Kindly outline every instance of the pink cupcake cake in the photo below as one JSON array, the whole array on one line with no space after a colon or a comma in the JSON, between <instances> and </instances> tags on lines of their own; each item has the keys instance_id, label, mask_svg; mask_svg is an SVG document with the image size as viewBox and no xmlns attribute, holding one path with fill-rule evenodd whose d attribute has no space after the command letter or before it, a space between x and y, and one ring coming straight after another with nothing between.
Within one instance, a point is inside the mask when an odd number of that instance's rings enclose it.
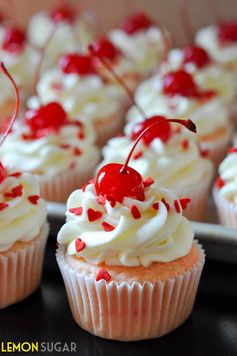
<instances>
[{"instance_id":1,"label":"pink cupcake cake","mask_svg":"<svg viewBox=\"0 0 237 356\"><path fill-rule=\"evenodd\" d=\"M67 221L58 234L57 261L63 277L71 310L76 323L84 329L95 335L105 338L126 341L155 338L164 335L181 325L191 313L204 261L204 253L198 244L193 241L193 233L190 222L182 215L182 207L185 207L184 201L149 179L145 179L135 170L128 165L131 152L125 164L111 163L101 168L94 180L81 190L77 190L69 197L67 205ZM195 129L190 121L185 121L186 126Z\"/></svg>"},{"instance_id":2,"label":"pink cupcake cake","mask_svg":"<svg viewBox=\"0 0 237 356\"><path fill-rule=\"evenodd\" d=\"M208 194L213 175L213 166L211 161L200 151L196 139L179 128L174 128L168 122L157 128L155 127L143 135L130 160L130 166L136 170L144 177L151 177L163 187L170 190L180 198L187 196L191 199L191 203L184 212L184 215L191 220L202 220L205 215ZM128 152L132 147L141 132L152 124L165 119L161 116L154 116L144 121L134 124L128 124L125 128L125 135L123 136L110 139L102 151L104 158L98 169L104 165L113 162L120 163L124 162Z\"/></svg>"},{"instance_id":3,"label":"pink cupcake cake","mask_svg":"<svg viewBox=\"0 0 237 356\"><path fill-rule=\"evenodd\" d=\"M138 87L135 96L135 100L148 116L157 115L163 115L169 117L177 117L182 118L189 117L194 121L197 126L197 135L202 151L207 151L208 155L216 165L222 160L226 153L231 137L231 124L230 126L228 111L220 96L215 90L207 90L201 89L195 81L192 75L182 68L178 70L169 72L164 75L156 75L145 81ZM138 122L144 119L138 111L136 107L132 107L127 114L127 120L133 122Z\"/></svg>"}]
</instances>

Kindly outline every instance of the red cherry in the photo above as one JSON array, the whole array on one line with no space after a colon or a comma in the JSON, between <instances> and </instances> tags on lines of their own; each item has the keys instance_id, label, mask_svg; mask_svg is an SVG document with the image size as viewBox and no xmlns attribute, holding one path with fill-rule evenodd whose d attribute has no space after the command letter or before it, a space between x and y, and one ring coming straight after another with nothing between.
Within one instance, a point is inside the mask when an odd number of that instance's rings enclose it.
<instances>
[{"instance_id":1,"label":"red cherry","mask_svg":"<svg viewBox=\"0 0 237 356\"><path fill-rule=\"evenodd\" d=\"M127 165L126 170L122 171L124 165L115 163L111 163L106 165L101 168L97 174L95 181L95 187L97 195L108 196L114 199L119 202L122 202L125 197L134 198L143 202L144 198L144 189L142 176L138 172L132 168Z\"/></svg>"},{"instance_id":2,"label":"red cherry","mask_svg":"<svg viewBox=\"0 0 237 356\"><path fill-rule=\"evenodd\" d=\"M42 136L49 131L56 131L62 126L68 123L68 118L66 113L60 104L56 102L52 102L35 110L27 110L25 114L25 120L27 125L28 125L36 138Z\"/></svg>"},{"instance_id":3,"label":"red cherry","mask_svg":"<svg viewBox=\"0 0 237 356\"><path fill-rule=\"evenodd\" d=\"M184 49L184 63L194 63L197 67L198 68L202 68L209 64L210 62L210 58L207 52L203 48L196 46L189 46Z\"/></svg>"},{"instance_id":4,"label":"red cherry","mask_svg":"<svg viewBox=\"0 0 237 356\"><path fill-rule=\"evenodd\" d=\"M157 138L161 139L164 143L168 141L170 138L172 133L172 129L170 124L169 122L165 122L165 123L160 124L159 128L155 127L154 127L149 130L143 135L141 139L146 145L150 145L151 142L156 138ZM166 120L166 118L162 116L154 116L152 117L139 123L135 124L132 131L131 138L132 140L136 140L143 131L150 126L156 122L158 122Z\"/></svg>"},{"instance_id":5,"label":"red cherry","mask_svg":"<svg viewBox=\"0 0 237 356\"><path fill-rule=\"evenodd\" d=\"M164 94L171 96L177 95L177 94L188 97L197 96L198 92L198 89L191 75L184 70L178 70L178 71L167 73L163 78L163 90Z\"/></svg>"},{"instance_id":6,"label":"red cherry","mask_svg":"<svg viewBox=\"0 0 237 356\"><path fill-rule=\"evenodd\" d=\"M218 26L217 31L217 35L220 43L224 43L222 44L237 42L237 23L231 22L226 22L224 23L220 23Z\"/></svg>"},{"instance_id":7,"label":"red cherry","mask_svg":"<svg viewBox=\"0 0 237 356\"><path fill-rule=\"evenodd\" d=\"M75 16L75 14L72 8L68 7L60 7L53 10L50 15L51 18L54 23L64 22L73 23Z\"/></svg>"},{"instance_id":8,"label":"red cherry","mask_svg":"<svg viewBox=\"0 0 237 356\"><path fill-rule=\"evenodd\" d=\"M6 31L4 35L2 46L3 49L8 52L17 54L17 53L21 52L22 49L25 43L26 39L25 33L21 30L17 28L11 28L7 30Z\"/></svg>"},{"instance_id":9,"label":"red cherry","mask_svg":"<svg viewBox=\"0 0 237 356\"><path fill-rule=\"evenodd\" d=\"M87 75L95 73L95 69L93 65L93 62L91 57L87 55L83 55L75 53L76 54L68 54L61 57L59 61L59 65L62 70L65 74L72 74L72 73L80 75Z\"/></svg>"},{"instance_id":10,"label":"red cherry","mask_svg":"<svg viewBox=\"0 0 237 356\"><path fill-rule=\"evenodd\" d=\"M143 12L140 12L133 14L129 17L122 23L121 28L126 34L131 35L132 35L138 32L138 31L147 29L153 25L153 23L151 19L144 13Z\"/></svg>"},{"instance_id":11,"label":"red cherry","mask_svg":"<svg viewBox=\"0 0 237 356\"><path fill-rule=\"evenodd\" d=\"M93 42L93 48L97 55L98 55L103 58L109 59L110 60L114 60L119 56L120 52L120 50L110 41L105 37L101 37L103 38L98 39Z\"/></svg>"}]
</instances>

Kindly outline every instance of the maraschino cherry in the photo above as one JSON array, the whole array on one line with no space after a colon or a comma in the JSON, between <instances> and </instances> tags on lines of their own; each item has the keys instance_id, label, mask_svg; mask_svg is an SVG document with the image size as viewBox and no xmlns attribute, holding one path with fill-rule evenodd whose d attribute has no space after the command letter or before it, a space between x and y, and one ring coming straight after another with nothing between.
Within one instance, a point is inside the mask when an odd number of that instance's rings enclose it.
<instances>
[{"instance_id":1,"label":"maraschino cherry","mask_svg":"<svg viewBox=\"0 0 237 356\"><path fill-rule=\"evenodd\" d=\"M53 22L57 24L61 22L73 23L73 22L75 18L75 13L71 7L67 6L64 5L55 9L51 12L50 16Z\"/></svg>"},{"instance_id":2,"label":"maraschino cherry","mask_svg":"<svg viewBox=\"0 0 237 356\"><path fill-rule=\"evenodd\" d=\"M138 12L134 14L133 14L129 17L122 23L121 28L126 34L131 35L135 34L140 31L143 30L145 30L152 26L153 24L152 20L144 13L142 12Z\"/></svg>"},{"instance_id":3,"label":"maraschino cherry","mask_svg":"<svg viewBox=\"0 0 237 356\"><path fill-rule=\"evenodd\" d=\"M25 43L26 39L25 33L21 30L17 28L10 28L5 31L5 32L3 40L2 47L5 51L16 54L22 51L23 47Z\"/></svg>"},{"instance_id":4,"label":"maraschino cherry","mask_svg":"<svg viewBox=\"0 0 237 356\"><path fill-rule=\"evenodd\" d=\"M194 63L199 69L203 68L209 64L211 60L206 50L198 46L197 46L192 45L185 48L184 49L184 64L189 63Z\"/></svg>"},{"instance_id":5,"label":"maraschino cherry","mask_svg":"<svg viewBox=\"0 0 237 356\"><path fill-rule=\"evenodd\" d=\"M78 53L74 53L72 54L67 54L61 57L59 61L59 66L64 73L67 74L87 75L89 75L95 73L95 70L91 56L87 55L83 55Z\"/></svg>"},{"instance_id":6,"label":"maraschino cherry","mask_svg":"<svg viewBox=\"0 0 237 356\"><path fill-rule=\"evenodd\" d=\"M235 22L223 22L219 24L217 28L217 32L218 38L220 43L224 44L233 43L237 42L237 23Z\"/></svg>"},{"instance_id":7,"label":"maraschino cherry","mask_svg":"<svg viewBox=\"0 0 237 356\"><path fill-rule=\"evenodd\" d=\"M150 145L152 141L156 138L158 138L164 142L164 143L168 141L170 138L172 134L172 129L170 123L162 116L153 116L145 120L134 125L133 128L132 132L131 137L132 140L136 140L139 136L144 130L152 125L157 122L157 123L162 121L164 123L160 124L160 129L158 130L154 127L150 129L142 136L141 140L148 146Z\"/></svg>"},{"instance_id":8,"label":"maraschino cherry","mask_svg":"<svg viewBox=\"0 0 237 356\"><path fill-rule=\"evenodd\" d=\"M93 42L93 47L97 54L98 55L106 59L114 61L121 53L120 50L107 38L105 37L101 37Z\"/></svg>"},{"instance_id":9,"label":"maraschino cherry","mask_svg":"<svg viewBox=\"0 0 237 356\"><path fill-rule=\"evenodd\" d=\"M141 175L134 169L128 166L129 161L139 141L151 130L153 131L155 127L159 125L161 126L165 124L173 122L178 123L184 126L192 132L196 132L196 127L191 120L167 119L163 120L158 120L154 123L149 126L142 131L136 140L128 156L124 165L123 164L111 163L104 166L100 169L96 176L95 183L95 187L97 195L111 198L121 203L124 198L134 198L138 200L143 201L145 196L144 193L144 183Z\"/></svg>"},{"instance_id":10,"label":"maraschino cherry","mask_svg":"<svg viewBox=\"0 0 237 356\"><path fill-rule=\"evenodd\" d=\"M16 103L14 112L8 126L3 134L0 138L0 146L1 146L7 137L9 133L10 133L15 122L19 112L20 101L19 98L19 91L16 84L14 80L6 68L3 62L0 62L0 68L3 73L7 76L11 83L14 89L16 97ZM6 169L0 161L0 184L7 176L7 171Z\"/></svg>"}]
</instances>

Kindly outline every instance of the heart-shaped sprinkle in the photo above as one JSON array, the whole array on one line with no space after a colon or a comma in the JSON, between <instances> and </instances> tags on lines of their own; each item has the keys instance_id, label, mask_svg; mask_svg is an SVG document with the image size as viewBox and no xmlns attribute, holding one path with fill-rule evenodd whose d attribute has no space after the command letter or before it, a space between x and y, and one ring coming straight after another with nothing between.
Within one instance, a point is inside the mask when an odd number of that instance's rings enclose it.
<instances>
[{"instance_id":1,"label":"heart-shaped sprinkle","mask_svg":"<svg viewBox=\"0 0 237 356\"><path fill-rule=\"evenodd\" d=\"M177 213L180 213L181 211L180 204L178 199L175 199L174 202L174 206L176 210Z\"/></svg>"},{"instance_id":2,"label":"heart-shaped sprinkle","mask_svg":"<svg viewBox=\"0 0 237 356\"><path fill-rule=\"evenodd\" d=\"M154 183L154 179L150 177L147 177L143 182L144 188L145 188L152 185Z\"/></svg>"},{"instance_id":3,"label":"heart-shaped sprinkle","mask_svg":"<svg viewBox=\"0 0 237 356\"><path fill-rule=\"evenodd\" d=\"M76 237L75 244L76 252L78 253L83 250L86 246L85 242L84 242L78 237L77 239Z\"/></svg>"},{"instance_id":4,"label":"heart-shaped sprinkle","mask_svg":"<svg viewBox=\"0 0 237 356\"><path fill-rule=\"evenodd\" d=\"M28 199L31 204L36 205L37 205L40 198L40 196L38 195L30 195L32 196L28 196Z\"/></svg>"},{"instance_id":5,"label":"heart-shaped sprinkle","mask_svg":"<svg viewBox=\"0 0 237 356\"><path fill-rule=\"evenodd\" d=\"M215 184L220 190L225 184L225 183L223 179L219 176L216 180Z\"/></svg>"},{"instance_id":6,"label":"heart-shaped sprinkle","mask_svg":"<svg viewBox=\"0 0 237 356\"><path fill-rule=\"evenodd\" d=\"M164 199L166 198L162 198L162 200L161 200L164 205L165 205L168 212L169 212L170 208L170 207L169 203Z\"/></svg>"},{"instance_id":7,"label":"heart-shaped sprinkle","mask_svg":"<svg viewBox=\"0 0 237 356\"><path fill-rule=\"evenodd\" d=\"M107 271L103 268L101 268L98 272L96 276L96 280L97 282L101 280L109 281L111 278L111 276L108 271Z\"/></svg>"},{"instance_id":8,"label":"heart-shaped sprinkle","mask_svg":"<svg viewBox=\"0 0 237 356\"><path fill-rule=\"evenodd\" d=\"M132 205L130 209L134 219L139 219L141 216L141 214L137 206L136 205Z\"/></svg>"},{"instance_id":9,"label":"heart-shaped sprinkle","mask_svg":"<svg viewBox=\"0 0 237 356\"><path fill-rule=\"evenodd\" d=\"M73 208L69 209L69 212L78 216L80 216L82 214L83 210L83 208L81 207L75 207L77 208Z\"/></svg>"},{"instance_id":10,"label":"heart-shaped sprinkle","mask_svg":"<svg viewBox=\"0 0 237 356\"><path fill-rule=\"evenodd\" d=\"M99 211L97 211L93 209L89 208L87 211L88 220L91 222L95 221L99 219L103 216L103 213Z\"/></svg>"},{"instance_id":11,"label":"heart-shaped sprinkle","mask_svg":"<svg viewBox=\"0 0 237 356\"><path fill-rule=\"evenodd\" d=\"M82 154L82 152L78 147L74 147L73 150L73 154L74 156L78 156Z\"/></svg>"},{"instance_id":12,"label":"heart-shaped sprinkle","mask_svg":"<svg viewBox=\"0 0 237 356\"><path fill-rule=\"evenodd\" d=\"M159 209L159 202L156 203L155 202L152 206L154 210L158 211Z\"/></svg>"},{"instance_id":13,"label":"heart-shaped sprinkle","mask_svg":"<svg viewBox=\"0 0 237 356\"><path fill-rule=\"evenodd\" d=\"M189 147L189 141L186 139L184 139L181 143L183 150L187 150Z\"/></svg>"},{"instance_id":14,"label":"heart-shaped sprinkle","mask_svg":"<svg viewBox=\"0 0 237 356\"><path fill-rule=\"evenodd\" d=\"M18 178L23 174L20 172L15 172L9 175L9 176Z\"/></svg>"},{"instance_id":15,"label":"heart-shaped sprinkle","mask_svg":"<svg viewBox=\"0 0 237 356\"><path fill-rule=\"evenodd\" d=\"M14 198L22 196L23 192L22 194L23 186L21 185L19 185L15 187L10 191L12 192L8 192L4 194L5 197L10 198Z\"/></svg>"},{"instance_id":16,"label":"heart-shaped sprinkle","mask_svg":"<svg viewBox=\"0 0 237 356\"><path fill-rule=\"evenodd\" d=\"M141 151L137 152L137 153L133 155L133 159L136 160L142 157L143 155L142 151Z\"/></svg>"},{"instance_id":17,"label":"heart-shaped sprinkle","mask_svg":"<svg viewBox=\"0 0 237 356\"><path fill-rule=\"evenodd\" d=\"M0 211L2 211L8 207L10 205L6 203L0 203Z\"/></svg>"},{"instance_id":18,"label":"heart-shaped sprinkle","mask_svg":"<svg viewBox=\"0 0 237 356\"><path fill-rule=\"evenodd\" d=\"M108 231L112 231L116 228L110 224L106 222L102 222L101 224L104 230L105 231L110 232Z\"/></svg>"},{"instance_id":19,"label":"heart-shaped sprinkle","mask_svg":"<svg viewBox=\"0 0 237 356\"><path fill-rule=\"evenodd\" d=\"M183 210L184 210L188 207L187 206L191 201L191 199L189 198L183 198L179 199L179 201Z\"/></svg>"}]
</instances>

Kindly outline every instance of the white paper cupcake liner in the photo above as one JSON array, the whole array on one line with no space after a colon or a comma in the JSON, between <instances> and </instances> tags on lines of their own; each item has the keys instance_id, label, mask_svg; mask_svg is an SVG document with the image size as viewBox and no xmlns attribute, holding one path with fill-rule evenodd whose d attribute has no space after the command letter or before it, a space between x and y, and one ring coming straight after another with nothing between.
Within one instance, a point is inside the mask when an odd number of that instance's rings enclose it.
<instances>
[{"instance_id":1,"label":"white paper cupcake liner","mask_svg":"<svg viewBox=\"0 0 237 356\"><path fill-rule=\"evenodd\" d=\"M199 246L200 254L199 261L191 268L178 276L164 281L158 281L155 283L146 282L142 284L138 282L129 283L125 281L120 283L112 280L108 283L103 280L96 282L94 277L71 268L66 262L64 254L64 248L60 247L57 251L56 258L63 277L71 310L76 323L84 329L93 334L104 338L128 341L154 338L159 337L173 330L183 323L189 316L192 310L205 258L204 252Z\"/></svg>"},{"instance_id":2,"label":"white paper cupcake liner","mask_svg":"<svg viewBox=\"0 0 237 356\"><path fill-rule=\"evenodd\" d=\"M40 234L30 243L26 244L18 249L13 251L11 249L4 254L0 252L0 282L1 286L0 291L0 309L4 308L8 306L24 299L34 292L39 285L41 279L43 263L44 253L48 235L49 228L47 223L45 223L41 230Z\"/></svg>"},{"instance_id":3,"label":"white paper cupcake liner","mask_svg":"<svg viewBox=\"0 0 237 356\"><path fill-rule=\"evenodd\" d=\"M61 202L66 202L70 194L76 189L81 188L85 184L91 179L93 178L95 169L98 162L98 157L93 157L87 162L86 166L78 168L68 170L55 176L43 176L35 175L40 185L40 191L41 197L48 201Z\"/></svg>"},{"instance_id":4,"label":"white paper cupcake liner","mask_svg":"<svg viewBox=\"0 0 237 356\"><path fill-rule=\"evenodd\" d=\"M213 192L213 196L218 215L219 220L222 225L233 228L237 228L237 205L236 205L232 203L227 200L221 195L216 187L214 187Z\"/></svg>"},{"instance_id":5,"label":"white paper cupcake liner","mask_svg":"<svg viewBox=\"0 0 237 356\"><path fill-rule=\"evenodd\" d=\"M205 142L200 142L200 146L203 151L207 150L208 152L208 157L214 164L217 169L224 158L225 158L227 150L230 144L232 132L231 128L230 127L227 131L226 129L226 134L222 137L218 139Z\"/></svg>"}]
</instances>

